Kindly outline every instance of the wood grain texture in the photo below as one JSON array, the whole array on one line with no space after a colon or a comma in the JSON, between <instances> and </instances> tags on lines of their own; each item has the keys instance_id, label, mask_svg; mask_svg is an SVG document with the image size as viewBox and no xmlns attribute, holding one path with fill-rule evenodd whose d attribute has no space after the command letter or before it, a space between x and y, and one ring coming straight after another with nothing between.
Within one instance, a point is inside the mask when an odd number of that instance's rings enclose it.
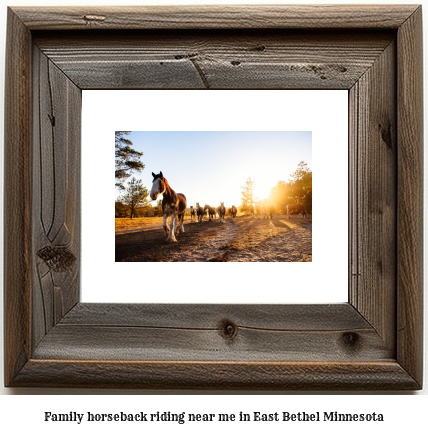
<instances>
[{"instance_id":1,"label":"wood grain texture","mask_svg":"<svg viewBox=\"0 0 428 434\"><path fill-rule=\"evenodd\" d=\"M395 299L396 285L396 214L397 194L396 190L397 176L397 134L395 98L396 90L395 60L396 54L395 43L391 42L369 70L359 79L350 93L350 123L353 133L350 137L350 159L351 207L350 211L351 255L351 279L350 302L373 325L388 347L395 349L396 305Z\"/></svg>"},{"instance_id":2,"label":"wood grain texture","mask_svg":"<svg viewBox=\"0 0 428 434\"><path fill-rule=\"evenodd\" d=\"M29 31L10 10L8 14L6 63L5 72L5 138L4 171L5 182L4 197L4 262L4 313L5 329L4 348L5 356L4 371L5 383L9 384L30 357L31 333L30 329L31 281L30 265L32 252L31 247L31 215L28 211L31 207L31 177L30 173L31 149L31 130L29 126L31 115L30 97L31 93L31 40Z\"/></svg>"},{"instance_id":3,"label":"wood grain texture","mask_svg":"<svg viewBox=\"0 0 428 434\"><path fill-rule=\"evenodd\" d=\"M33 347L37 344L63 317L79 300L80 274L79 260L80 250L80 151L81 91L44 55L34 45L33 54L33 148L33 167L32 200L33 224L32 228L34 256L33 267L35 277L33 296L33 310L44 314L33 316Z\"/></svg>"},{"instance_id":4,"label":"wood grain texture","mask_svg":"<svg viewBox=\"0 0 428 434\"><path fill-rule=\"evenodd\" d=\"M394 353L385 346L380 336L350 304L334 305L299 305L293 306L263 305L156 305L80 304L54 328L39 345L33 354L33 358L44 359L100 360L195 361L245 361L249 362L264 361L339 361L354 362L374 359L393 359ZM233 327L233 333L227 333L227 327Z\"/></svg>"},{"instance_id":5,"label":"wood grain texture","mask_svg":"<svg viewBox=\"0 0 428 434\"><path fill-rule=\"evenodd\" d=\"M240 326L250 327L255 329L286 330L329 330L348 331L352 329L363 329L367 330L372 328L360 314L349 303L319 305L301 304L281 305L259 304L250 305L242 304L236 305L216 304L127 304L78 303L61 322L65 325L112 326L127 326L164 328L185 328L217 330L223 322L227 320Z\"/></svg>"},{"instance_id":6,"label":"wood grain texture","mask_svg":"<svg viewBox=\"0 0 428 434\"><path fill-rule=\"evenodd\" d=\"M321 32L261 31L248 34L241 31L192 31L147 32L134 34L103 34L100 38L93 37L87 32L82 32L79 37L64 37L55 32L51 34L36 36L35 42L43 53L65 73L70 80L82 89L232 89L349 89L372 65L394 38L393 32L387 31L383 33L357 32Z\"/></svg>"},{"instance_id":7,"label":"wood grain texture","mask_svg":"<svg viewBox=\"0 0 428 434\"><path fill-rule=\"evenodd\" d=\"M422 387L422 93L421 10L416 6L387 6L379 6L140 8L15 8L9 11L8 24L6 89L5 222L9 230L5 234L5 382L7 386L27 386L263 389L417 389ZM334 305L95 305L79 303L80 213L80 93L83 88L225 88L349 88L350 164L349 190L350 242L349 303ZM110 31L124 30L112 38Z\"/></svg>"},{"instance_id":8,"label":"wood grain texture","mask_svg":"<svg viewBox=\"0 0 428 434\"><path fill-rule=\"evenodd\" d=\"M299 363L275 362L186 362L133 362L85 361L31 360L21 371L15 380L15 386L92 387L108 388L181 389L263 390L396 390L412 390L419 387L398 363L393 361L378 361L355 364L351 363L313 363L303 362Z\"/></svg>"},{"instance_id":9,"label":"wood grain texture","mask_svg":"<svg viewBox=\"0 0 428 434\"><path fill-rule=\"evenodd\" d=\"M416 9L417 5L281 5L269 6L245 5L241 6L213 5L200 6L121 7L50 7L45 8L17 7L12 8L25 25L32 30L96 29L217 29L222 28L255 29L266 28L273 29L356 28L397 29Z\"/></svg>"},{"instance_id":10,"label":"wood grain texture","mask_svg":"<svg viewBox=\"0 0 428 434\"><path fill-rule=\"evenodd\" d=\"M398 34L398 44L399 50L397 71L398 77L397 99L398 103L398 138L400 145L398 152L398 285L397 301L400 307L397 320L397 340L398 345L397 358L418 383L422 383L423 357L422 339L423 321L423 133L423 76L422 53L422 8L420 7L400 28Z\"/></svg>"}]
</instances>

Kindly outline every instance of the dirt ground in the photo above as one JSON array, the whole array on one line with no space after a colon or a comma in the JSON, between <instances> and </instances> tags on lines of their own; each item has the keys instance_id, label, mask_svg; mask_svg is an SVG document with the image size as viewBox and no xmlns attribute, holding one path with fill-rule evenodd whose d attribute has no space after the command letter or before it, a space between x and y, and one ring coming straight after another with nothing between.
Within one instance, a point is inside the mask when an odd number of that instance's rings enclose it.
<instances>
[{"instance_id":1,"label":"dirt ground","mask_svg":"<svg viewBox=\"0 0 428 434\"><path fill-rule=\"evenodd\" d=\"M186 262L190 261L207 262L312 262L312 219L310 215L300 220L296 214L289 219L284 215L274 215L272 220L245 216L237 217L234 223L228 216L223 224L219 220L210 222L205 220L201 223L191 223L187 216L184 224L185 232L178 234L176 243L167 243L164 228L158 226L140 231L116 233L115 242L115 250L116 262Z\"/></svg>"}]
</instances>

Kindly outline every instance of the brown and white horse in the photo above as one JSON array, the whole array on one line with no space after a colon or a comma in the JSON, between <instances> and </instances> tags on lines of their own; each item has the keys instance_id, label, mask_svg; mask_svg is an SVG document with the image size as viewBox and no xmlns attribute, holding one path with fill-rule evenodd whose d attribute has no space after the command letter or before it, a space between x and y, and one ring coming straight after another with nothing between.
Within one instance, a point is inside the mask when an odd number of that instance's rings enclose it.
<instances>
[{"instance_id":1,"label":"brown and white horse","mask_svg":"<svg viewBox=\"0 0 428 434\"><path fill-rule=\"evenodd\" d=\"M211 205L206 204L204 207L204 213L207 209L208 211L209 221L212 221L214 215L214 220L216 220L216 210L215 208L210 206Z\"/></svg>"},{"instance_id":2,"label":"brown and white horse","mask_svg":"<svg viewBox=\"0 0 428 434\"><path fill-rule=\"evenodd\" d=\"M153 178L153 182L150 196L152 200L156 200L160 194L163 194L162 204L163 216L163 227L167 236L166 242L177 242L176 237L180 231L184 233L184 215L187 205L187 200L184 194L175 192L168 183L161 172L156 175L152 171ZM170 215L171 219L169 227L168 227L167 222ZM179 226L176 225L178 221Z\"/></svg>"},{"instance_id":3,"label":"brown and white horse","mask_svg":"<svg viewBox=\"0 0 428 434\"><path fill-rule=\"evenodd\" d=\"M205 211L204 208L201 207L197 201L196 206L196 211L198 219L198 223L202 223L203 216L205 215Z\"/></svg>"},{"instance_id":4,"label":"brown and white horse","mask_svg":"<svg viewBox=\"0 0 428 434\"><path fill-rule=\"evenodd\" d=\"M225 223L224 219L225 217L226 209L224 205L224 202L221 202L220 206L217 209L217 211L219 215L219 222L221 223Z\"/></svg>"},{"instance_id":5,"label":"brown and white horse","mask_svg":"<svg viewBox=\"0 0 428 434\"><path fill-rule=\"evenodd\" d=\"M192 206L190 206L191 223L195 222L196 220L196 211L194 207Z\"/></svg>"},{"instance_id":6,"label":"brown and white horse","mask_svg":"<svg viewBox=\"0 0 428 434\"><path fill-rule=\"evenodd\" d=\"M296 204L289 204L286 206L287 214L289 219L291 218L290 215L292 213L297 213L299 218L306 218L306 211L304 206L300 203Z\"/></svg>"},{"instance_id":7,"label":"brown and white horse","mask_svg":"<svg viewBox=\"0 0 428 434\"><path fill-rule=\"evenodd\" d=\"M229 214L232 218L233 221L235 221L235 218L237 213L237 209L233 204L232 206L229 210Z\"/></svg>"}]
</instances>

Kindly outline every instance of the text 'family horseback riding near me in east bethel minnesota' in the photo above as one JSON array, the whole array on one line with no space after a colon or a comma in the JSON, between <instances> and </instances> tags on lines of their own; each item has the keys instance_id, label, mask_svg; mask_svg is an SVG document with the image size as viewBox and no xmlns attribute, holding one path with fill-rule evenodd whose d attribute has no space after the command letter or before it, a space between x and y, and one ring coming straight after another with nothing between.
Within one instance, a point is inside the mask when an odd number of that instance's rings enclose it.
<instances>
[{"instance_id":1,"label":"text 'family horseback riding near me in east bethel minnesota'","mask_svg":"<svg viewBox=\"0 0 428 434\"><path fill-rule=\"evenodd\" d=\"M45 410L44 415L44 422L75 422L79 424L86 422L144 422L148 423L169 422L175 422L179 424L201 422L243 423L248 422L274 422L278 423L283 422L383 422L384 418L383 414L374 412L370 413L342 413L335 411L299 412L287 412L287 411L268 413L258 412L218 413L194 413L178 412L178 413L167 411L151 413L140 412L132 413L121 412L111 413L94 413L90 412L82 413L71 411L67 413L53 413Z\"/></svg>"}]
</instances>

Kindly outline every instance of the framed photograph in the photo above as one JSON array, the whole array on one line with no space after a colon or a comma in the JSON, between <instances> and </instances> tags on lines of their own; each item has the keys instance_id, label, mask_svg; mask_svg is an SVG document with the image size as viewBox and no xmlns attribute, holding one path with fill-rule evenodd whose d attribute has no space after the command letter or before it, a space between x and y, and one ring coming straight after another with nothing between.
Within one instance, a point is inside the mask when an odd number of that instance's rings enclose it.
<instances>
[{"instance_id":1,"label":"framed photograph","mask_svg":"<svg viewBox=\"0 0 428 434\"><path fill-rule=\"evenodd\" d=\"M279 6L81 7L17 7L8 9L5 109L5 207L4 223L5 382L7 387L84 387L162 389L343 390L413 390L422 389L423 195L422 60L422 9L414 5L356 6ZM101 280L88 282L82 274L82 258L87 250L82 239L82 190L91 187L82 183L82 92L88 90L203 92L216 95L224 91L257 93L297 90L347 90L348 170L342 185L347 185L347 265L327 264L329 275L346 272L347 301L336 303L304 303L238 302L234 286L221 302L86 302L80 297L86 285L108 286ZM163 264L170 267L153 291L172 285L178 293L182 284L179 264ZM335 196L330 191L314 210L314 224L321 214L335 211ZM262 295L268 290L266 281L254 281L252 289ZM278 291L287 288L287 273L275 280ZM315 273L314 284L321 293L328 284ZM255 103L257 117L266 117L266 111ZM103 265L106 269L115 267L115 259ZM305 265L316 266L316 257Z\"/></svg>"},{"instance_id":2,"label":"framed photograph","mask_svg":"<svg viewBox=\"0 0 428 434\"><path fill-rule=\"evenodd\" d=\"M115 221L113 225L112 188L98 188L95 202L92 188L83 189L81 210L82 240L81 275L84 282L81 293L81 302L136 303L235 303L239 304L338 303L347 301L348 238L348 184L341 181L348 178L348 95L346 90L220 90L212 93L201 90L111 90L87 90L82 93L82 185L113 185L112 170L113 152L100 153L95 143L109 143L113 134L113 125L133 130L116 134L130 141L134 150L143 153L140 159L146 167L140 172L134 172L124 183L124 189L115 188ZM154 200L149 196L154 183L153 172L162 173L173 190L186 196L187 204L184 219L184 231L176 235L177 242L167 242L163 226L162 194ZM311 207L322 208L328 191L334 194L334 209L320 214L312 226ZM177 292L175 285L160 285L160 276L171 273L173 269L180 273L184 283ZM142 184L141 202L136 205L131 219L132 191L137 182ZM110 204L110 218L97 212L98 203ZM293 212L289 203L302 204L305 215ZM214 213L210 219L207 212L196 215L197 204L204 212L211 203ZM273 206L272 215L263 214L263 206ZM221 219L217 211L223 201L225 214ZM335 260L336 272L330 273L331 257ZM234 204L238 212L234 219L229 211ZM263 119L255 106L263 106ZM93 161L97 161L95 184ZM286 284L277 285L286 275ZM116 106L111 101L127 101ZM106 262L114 265L106 269ZM254 206L251 213L248 202Z\"/></svg>"}]
</instances>

